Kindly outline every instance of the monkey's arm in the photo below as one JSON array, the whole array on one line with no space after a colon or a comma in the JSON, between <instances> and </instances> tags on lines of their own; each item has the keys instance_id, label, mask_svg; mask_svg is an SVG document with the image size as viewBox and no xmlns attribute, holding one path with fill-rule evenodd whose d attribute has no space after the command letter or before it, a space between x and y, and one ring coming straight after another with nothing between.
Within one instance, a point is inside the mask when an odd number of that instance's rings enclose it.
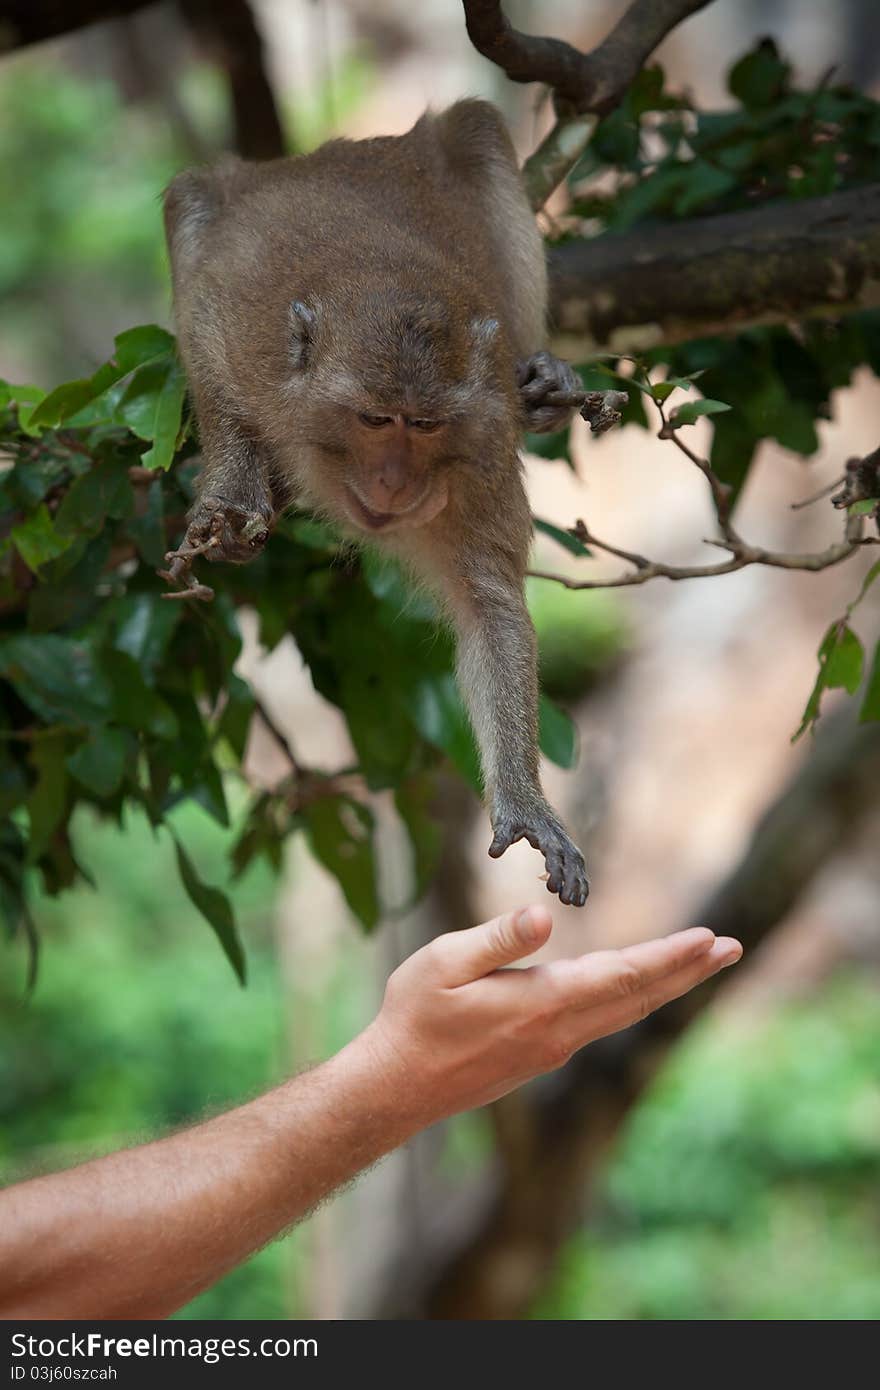
<instances>
[{"instance_id":1,"label":"monkey's arm","mask_svg":"<svg viewBox=\"0 0 880 1390\"><path fill-rule=\"evenodd\" d=\"M202 467L197 480L197 496L189 515L182 553L212 543L204 552L207 559L246 563L262 548L269 536L276 515L269 472L262 449L229 414L210 405L204 405L198 409L203 457Z\"/></svg>"},{"instance_id":2,"label":"monkey's arm","mask_svg":"<svg viewBox=\"0 0 880 1390\"><path fill-rule=\"evenodd\" d=\"M453 605L457 635L458 678L479 746L494 839L488 853L499 858L510 845L523 838L543 854L549 875L547 887L565 903L582 907L590 890L582 856L544 796L539 779L537 658L535 635L524 600L520 575L511 572L509 558L493 553L488 545L479 556L471 556L466 575L458 580Z\"/></svg>"}]
</instances>

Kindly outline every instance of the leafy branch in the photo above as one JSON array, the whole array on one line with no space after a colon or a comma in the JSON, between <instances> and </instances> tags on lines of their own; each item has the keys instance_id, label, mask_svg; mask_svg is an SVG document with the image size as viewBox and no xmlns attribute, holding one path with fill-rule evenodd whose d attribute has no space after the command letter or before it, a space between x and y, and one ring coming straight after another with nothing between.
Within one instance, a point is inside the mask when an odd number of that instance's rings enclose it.
<instances>
[{"instance_id":1,"label":"leafy branch","mask_svg":"<svg viewBox=\"0 0 880 1390\"><path fill-rule=\"evenodd\" d=\"M631 380L651 399L662 421L657 438L671 442L702 475L708 486L719 534L703 542L727 552L728 558L711 564L684 566L672 565L617 546L598 537L581 518L564 531L581 549L573 552L588 559L596 549L632 565L632 571L604 579L579 579L546 570L530 570L531 577L552 581L574 591L638 586L660 578L676 582L695 578L718 577L755 565L816 573L842 563L866 547L880 545L880 538L863 534L870 513L880 533L880 448L863 459L849 459L844 477L832 486L845 485L831 500L833 507L846 510L842 538L821 551L802 553L769 550L746 541L735 528L731 513L736 491L716 474L710 462L691 449L680 437L680 431L703 417L721 414L731 409L726 403L709 399L685 403L669 412L666 402L674 390L689 388L693 379L674 378L654 383L638 366ZM851 603L844 617L832 624L819 650L820 672L796 738L817 720L823 690L837 686L854 695L862 681L864 662L863 647L847 621L880 573L880 560L870 569L857 598ZM863 719L880 719L880 645L862 711ZM827 494L827 487L807 501L814 502Z\"/></svg>"}]
</instances>

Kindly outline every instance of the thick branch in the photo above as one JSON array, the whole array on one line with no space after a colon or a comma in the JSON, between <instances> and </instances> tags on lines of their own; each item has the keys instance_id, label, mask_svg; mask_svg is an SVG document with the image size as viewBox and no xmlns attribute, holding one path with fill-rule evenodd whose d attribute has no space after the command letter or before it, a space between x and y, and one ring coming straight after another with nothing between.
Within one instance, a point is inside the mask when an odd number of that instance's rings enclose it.
<instances>
[{"instance_id":1,"label":"thick branch","mask_svg":"<svg viewBox=\"0 0 880 1390\"><path fill-rule=\"evenodd\" d=\"M539 82L552 87L556 98L570 114L587 113L601 114L616 106L649 55L675 26L689 15L705 7L709 0L635 0L609 35L596 49L586 55L560 39L527 35L513 28L505 17L499 0L463 0L469 37L477 50L501 68L509 79L520 83Z\"/></svg>"},{"instance_id":2,"label":"thick branch","mask_svg":"<svg viewBox=\"0 0 880 1390\"><path fill-rule=\"evenodd\" d=\"M235 126L234 149L245 158L273 158L285 154L285 143L280 118L264 63L262 41L247 0L177 0L184 19L228 79ZM150 6L151 0L5 0L0 7L0 53L65 34L98 22L125 17Z\"/></svg>"},{"instance_id":3,"label":"thick branch","mask_svg":"<svg viewBox=\"0 0 880 1390\"><path fill-rule=\"evenodd\" d=\"M94 23L129 15L147 6L153 0L72 0L17 0L4 0L0 9L0 53L52 38Z\"/></svg>"},{"instance_id":4,"label":"thick branch","mask_svg":"<svg viewBox=\"0 0 880 1390\"><path fill-rule=\"evenodd\" d=\"M754 325L880 306L880 183L827 196L651 228L644 231L569 242L550 251L551 303L555 350L576 360L600 349L634 351Z\"/></svg>"},{"instance_id":5,"label":"thick branch","mask_svg":"<svg viewBox=\"0 0 880 1390\"><path fill-rule=\"evenodd\" d=\"M277 106L265 66L262 39L247 0L224 0L221 5L214 0L179 0L181 12L209 55L227 74L235 126L235 150L246 159L270 159L285 154L285 139Z\"/></svg>"}]
</instances>

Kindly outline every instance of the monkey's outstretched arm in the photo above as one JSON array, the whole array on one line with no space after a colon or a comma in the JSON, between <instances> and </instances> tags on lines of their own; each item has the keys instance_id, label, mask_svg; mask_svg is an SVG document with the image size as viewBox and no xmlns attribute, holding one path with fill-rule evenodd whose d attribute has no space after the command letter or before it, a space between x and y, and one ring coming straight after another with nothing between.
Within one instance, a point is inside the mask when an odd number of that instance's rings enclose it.
<instances>
[{"instance_id":1,"label":"monkey's outstretched arm","mask_svg":"<svg viewBox=\"0 0 880 1390\"><path fill-rule=\"evenodd\" d=\"M583 906L589 890L583 857L543 795L538 770L538 695L535 634L523 598L521 578L512 576L506 564L493 567L491 554L470 559L467 575L458 578L454 603L459 681L479 746L494 837L489 853L497 858L512 844L523 838L543 853L549 875L547 885L564 903Z\"/></svg>"}]
</instances>

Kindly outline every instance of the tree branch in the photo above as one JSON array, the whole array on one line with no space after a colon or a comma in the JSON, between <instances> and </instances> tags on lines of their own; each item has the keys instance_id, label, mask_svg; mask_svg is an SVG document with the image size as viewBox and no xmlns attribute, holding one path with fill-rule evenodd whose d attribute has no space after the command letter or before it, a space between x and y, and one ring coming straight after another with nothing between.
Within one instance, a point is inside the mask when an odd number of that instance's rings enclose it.
<instances>
[{"instance_id":1,"label":"tree branch","mask_svg":"<svg viewBox=\"0 0 880 1390\"><path fill-rule=\"evenodd\" d=\"M0 14L0 53L52 38L92 24L129 15L147 6L154 0L72 0L17 0L4 0Z\"/></svg>"},{"instance_id":2,"label":"tree branch","mask_svg":"<svg viewBox=\"0 0 880 1390\"><path fill-rule=\"evenodd\" d=\"M586 54L560 39L527 35L513 28L504 14L499 0L463 0L468 34L476 49L503 70L510 80L521 83L540 82L552 88L557 102L568 115L588 113L603 114L617 105L648 56L675 26L687 17L706 6L711 0L635 0L608 36L597 48Z\"/></svg>"},{"instance_id":3,"label":"tree branch","mask_svg":"<svg viewBox=\"0 0 880 1390\"><path fill-rule=\"evenodd\" d=\"M285 142L279 114L265 68L261 37L247 0L177 0L183 19L227 77L235 125L234 148L243 158L275 158L285 153ZM97 23L128 16L151 5L155 0L5 0L0 11L0 54Z\"/></svg>"},{"instance_id":4,"label":"tree branch","mask_svg":"<svg viewBox=\"0 0 880 1390\"><path fill-rule=\"evenodd\" d=\"M652 227L644 231L571 241L550 250L551 320L555 324L554 350L577 361L605 347L623 353L760 324L880 307L880 183L823 197L773 204L752 210Z\"/></svg>"},{"instance_id":5,"label":"tree branch","mask_svg":"<svg viewBox=\"0 0 880 1390\"><path fill-rule=\"evenodd\" d=\"M716 474L707 460L700 457L679 439L674 414L668 417L663 402L654 401L663 422L658 438L671 441L704 476L708 484L721 538L704 541L728 552L729 558L716 564L693 566L673 566L615 546L598 538L580 518L568 531L585 546L601 550L633 565L634 572L603 580L576 580L554 572L529 570L530 577L551 580L570 589L593 589L638 586L660 577L675 581L728 574L755 564L792 570L817 572L841 563L865 546L880 544L880 539L864 536L865 516L847 512L842 539L819 552L795 553L773 551L747 543L734 528L730 515L733 492ZM851 459L847 465L847 478L859 480L830 500L835 508L847 507L853 501L871 499L880 495L880 453L880 448L864 459ZM873 486L874 492L863 490Z\"/></svg>"},{"instance_id":6,"label":"tree branch","mask_svg":"<svg viewBox=\"0 0 880 1390\"><path fill-rule=\"evenodd\" d=\"M245 159L272 159L286 154L286 143L278 110L265 65L262 38L247 0L224 0L220 5L214 0L178 0L182 14L210 57L225 73L228 81L235 128L235 151Z\"/></svg>"},{"instance_id":7,"label":"tree branch","mask_svg":"<svg viewBox=\"0 0 880 1390\"><path fill-rule=\"evenodd\" d=\"M693 13L705 7L711 0L635 0L606 38L592 52L584 53L561 39L527 35L511 27L498 0L463 0L467 31L474 47L518 83L541 82L552 88L558 121L537 151L525 163L523 174L531 205L537 211L578 160L590 138L597 118L616 107L648 57L673 28Z\"/></svg>"}]
</instances>

